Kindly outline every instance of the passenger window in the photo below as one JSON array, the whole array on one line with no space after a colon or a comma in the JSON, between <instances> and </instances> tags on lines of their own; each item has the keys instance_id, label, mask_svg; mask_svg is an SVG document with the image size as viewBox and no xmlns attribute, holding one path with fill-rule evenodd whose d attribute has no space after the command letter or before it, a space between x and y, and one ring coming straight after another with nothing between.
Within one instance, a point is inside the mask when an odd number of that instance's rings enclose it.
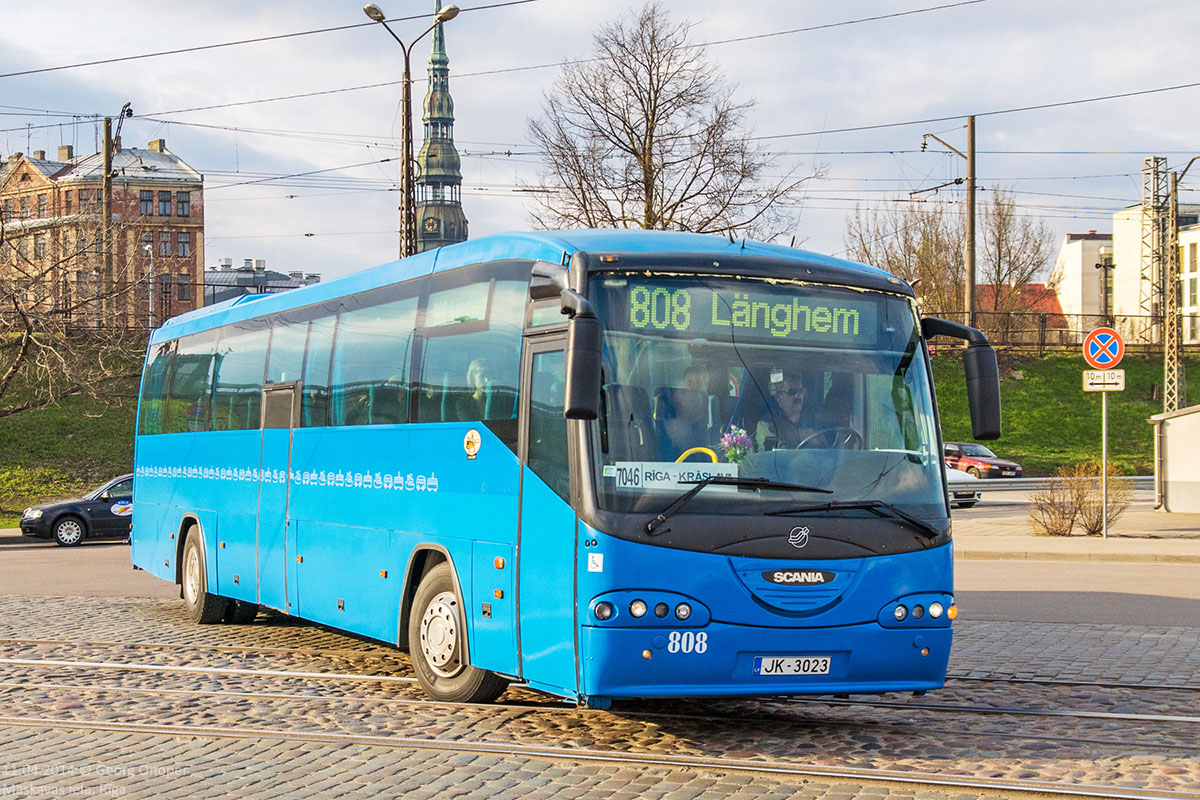
<instances>
[{"instance_id":1,"label":"passenger window","mask_svg":"<svg viewBox=\"0 0 1200 800\"><path fill-rule=\"evenodd\" d=\"M142 382L139 415L139 428L138 433L144 435L163 433L163 417L171 366L173 360L175 341L159 343L153 347L147 359L147 365Z\"/></svg>"},{"instance_id":2,"label":"passenger window","mask_svg":"<svg viewBox=\"0 0 1200 800\"><path fill-rule=\"evenodd\" d=\"M520 281L498 281L493 284L473 285L430 294L426 321L443 323L426 329L422 356L421 379L414 392L417 420L423 422L482 421L515 451L517 436L516 420L517 384L519 375L521 339L527 284Z\"/></svg>"},{"instance_id":3,"label":"passenger window","mask_svg":"<svg viewBox=\"0 0 1200 800\"><path fill-rule=\"evenodd\" d=\"M569 467L567 452L567 428L564 416L564 358L562 350L533 354L529 423L529 436L527 461L529 468L563 499L569 501L570 490Z\"/></svg>"},{"instance_id":4,"label":"passenger window","mask_svg":"<svg viewBox=\"0 0 1200 800\"><path fill-rule=\"evenodd\" d=\"M243 331L231 328L219 341L217 351L217 376L213 401L212 430L239 430L260 428L261 398L269 334L269 330Z\"/></svg>"},{"instance_id":5,"label":"passenger window","mask_svg":"<svg viewBox=\"0 0 1200 800\"><path fill-rule=\"evenodd\" d=\"M301 404L301 417L300 426L305 427L319 427L327 425L329 402L329 380L330 360L337 318L332 314L312 321L309 325L305 355Z\"/></svg>"},{"instance_id":6,"label":"passenger window","mask_svg":"<svg viewBox=\"0 0 1200 800\"><path fill-rule=\"evenodd\" d=\"M181 338L177 344L166 408L163 418L163 432L170 433L207 431L210 427L213 368L217 336L215 330Z\"/></svg>"},{"instance_id":7,"label":"passenger window","mask_svg":"<svg viewBox=\"0 0 1200 800\"><path fill-rule=\"evenodd\" d=\"M125 480L111 486L108 492L110 500L119 501L132 499L132 480Z\"/></svg>"},{"instance_id":8,"label":"passenger window","mask_svg":"<svg viewBox=\"0 0 1200 800\"><path fill-rule=\"evenodd\" d=\"M304 324L284 324L274 328L271 335L270 350L266 382L271 383L300 381L308 326Z\"/></svg>"},{"instance_id":9,"label":"passenger window","mask_svg":"<svg viewBox=\"0 0 1200 800\"><path fill-rule=\"evenodd\" d=\"M418 299L413 297L362 309L342 312L339 317L332 369L333 421L334 425L391 424L408 422L408 376Z\"/></svg>"}]
</instances>

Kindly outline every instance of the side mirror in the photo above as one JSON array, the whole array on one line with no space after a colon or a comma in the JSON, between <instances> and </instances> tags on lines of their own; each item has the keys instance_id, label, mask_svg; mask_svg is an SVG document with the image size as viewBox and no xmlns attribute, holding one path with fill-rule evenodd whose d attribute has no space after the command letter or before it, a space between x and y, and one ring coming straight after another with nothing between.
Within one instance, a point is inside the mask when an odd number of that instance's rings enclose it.
<instances>
[{"instance_id":1,"label":"side mirror","mask_svg":"<svg viewBox=\"0 0 1200 800\"><path fill-rule=\"evenodd\" d=\"M102 501L106 502L112 499L111 492L105 491L100 495L98 499Z\"/></svg>"},{"instance_id":2,"label":"side mirror","mask_svg":"<svg viewBox=\"0 0 1200 800\"><path fill-rule=\"evenodd\" d=\"M972 422L972 435L975 440L993 440L1001 437L1001 413L998 364L996 354L983 333L977 329L944 319L930 317L921 319L922 334L926 339L939 334L967 340L969 345L963 355L969 405Z\"/></svg>"},{"instance_id":3,"label":"side mirror","mask_svg":"<svg viewBox=\"0 0 1200 800\"><path fill-rule=\"evenodd\" d=\"M569 419L591 420L598 419L601 387L601 348L603 329L589 302L573 290L562 291L562 305L564 312L570 315L566 350L565 369L566 376L564 416Z\"/></svg>"},{"instance_id":4,"label":"side mirror","mask_svg":"<svg viewBox=\"0 0 1200 800\"><path fill-rule=\"evenodd\" d=\"M531 299L536 301L550 299L558 297L569 288L569 274L567 268L561 265L537 260L532 266L529 293Z\"/></svg>"}]
</instances>

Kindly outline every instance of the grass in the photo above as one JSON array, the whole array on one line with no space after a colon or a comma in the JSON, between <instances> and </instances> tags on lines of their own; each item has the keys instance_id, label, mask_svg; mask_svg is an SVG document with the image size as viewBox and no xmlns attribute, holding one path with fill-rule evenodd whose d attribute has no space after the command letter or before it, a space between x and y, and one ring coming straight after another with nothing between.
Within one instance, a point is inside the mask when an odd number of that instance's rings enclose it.
<instances>
[{"instance_id":1,"label":"grass","mask_svg":"<svg viewBox=\"0 0 1200 800\"><path fill-rule=\"evenodd\" d=\"M132 398L137 389L136 381L110 386L110 396L103 401L78 396L68 397L55 405L0 418L0 527L15 527L24 508L33 504L77 495L117 475L132 471L133 457L133 434L136 406Z\"/></svg>"},{"instance_id":2,"label":"grass","mask_svg":"<svg viewBox=\"0 0 1200 800\"><path fill-rule=\"evenodd\" d=\"M136 381L114 386L106 402L72 396L54 406L0 418L0 527L16 527L24 506L79 494L108 479L132 470ZM990 445L999 455L1022 463L1028 476L1049 475L1058 467L1100 458L1100 393L1084 393L1081 388L1082 356L1056 355L1039 358L1001 355L1003 437ZM1151 397L1152 387L1162 381L1162 358L1126 356L1121 366L1127 371L1127 390L1109 395L1110 460L1125 474L1153 474L1153 428L1145 420L1162 411L1162 402ZM953 441L971 441L961 357L944 352L933 359L944 438ZM1188 358L1188 397L1200 401L1200 358Z\"/></svg>"},{"instance_id":3,"label":"grass","mask_svg":"<svg viewBox=\"0 0 1200 800\"><path fill-rule=\"evenodd\" d=\"M1080 355L1052 355L1041 358L1001 355L1002 438L987 445L1000 456L1023 464L1027 476L1047 476L1059 467L1101 457L1101 395L1082 392L1082 371L1088 368ZM1153 387L1163 382L1162 358L1126 356L1119 367L1126 371L1126 391L1109 393L1109 458L1124 474L1153 475L1153 427L1145 420L1162 411L1162 400L1152 398ZM950 441L972 441L961 358L953 353L936 355L933 364L944 438ZM1188 396L1200 400L1200 358L1187 358Z\"/></svg>"}]
</instances>

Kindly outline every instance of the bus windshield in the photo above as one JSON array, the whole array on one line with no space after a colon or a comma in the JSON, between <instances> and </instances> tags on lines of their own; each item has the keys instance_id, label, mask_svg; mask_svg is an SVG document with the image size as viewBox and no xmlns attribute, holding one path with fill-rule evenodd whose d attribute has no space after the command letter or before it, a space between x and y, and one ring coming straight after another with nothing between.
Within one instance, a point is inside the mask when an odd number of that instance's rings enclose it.
<instances>
[{"instance_id":1,"label":"bus windshield","mask_svg":"<svg viewBox=\"0 0 1200 800\"><path fill-rule=\"evenodd\" d=\"M594 468L600 506L611 511L659 512L697 482L713 476L760 480L711 482L686 504L686 513L763 513L825 502L879 501L924 519L946 517L933 406L915 307L908 297L872 291L799 282L711 276L602 273L594 277L589 294L605 326L604 385L600 417L595 424ZM790 489L772 484L821 488L830 493Z\"/></svg>"}]
</instances>

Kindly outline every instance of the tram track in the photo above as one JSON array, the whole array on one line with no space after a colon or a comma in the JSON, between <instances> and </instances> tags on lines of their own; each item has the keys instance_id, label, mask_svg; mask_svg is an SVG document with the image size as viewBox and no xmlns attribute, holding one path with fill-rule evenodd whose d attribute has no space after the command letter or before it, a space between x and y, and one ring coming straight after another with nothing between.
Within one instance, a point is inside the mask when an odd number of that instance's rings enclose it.
<instances>
[{"instance_id":1,"label":"tram track","mask_svg":"<svg viewBox=\"0 0 1200 800\"><path fill-rule=\"evenodd\" d=\"M219 689L192 689L86 684L36 683L0 681L0 688L33 691L55 690L117 695L144 694L155 696L168 695L309 703L344 704L401 705L425 708L442 707L487 710L503 709L537 712L610 713L626 718L704 721L712 718L711 714L682 713L677 711L618 708L611 712L565 707L562 703L519 700L496 704L450 703L413 697L385 697L339 694ZM848 728L949 737L999 739L1120 748L1134 746L1146 749L1187 753L1200 753L1200 746L1164 741L1137 740L1124 736L1119 739L1052 733L1016 732L970 725L965 728L931 728L925 723L914 721L891 722L885 719L855 720L826 718L819 721L828 729ZM944 705L934 706L918 703L834 702L785 698L785 705L806 704L815 707L885 708L898 711L943 714L950 713L969 718L986 715L1060 718L1065 717L1147 724L1188 725L1200 723L1200 718L1169 715L1054 712L1049 710L1012 710L981 706ZM267 671L75 662L0 659L0 664L17 662L22 665L89 669L232 676L239 677L332 678L336 680L352 677L370 681L370 677ZM722 722L742 721L747 724L761 724L763 715L723 716ZM390 678L389 682L413 684L415 679Z\"/></svg>"},{"instance_id":2,"label":"tram track","mask_svg":"<svg viewBox=\"0 0 1200 800\"><path fill-rule=\"evenodd\" d=\"M976 789L1052 797L1090 797L1120 800L1148 800L1152 798L1200 800L1200 794L1166 789L1140 789L1108 784L1099 785L1013 778L985 778L908 770L837 766L804 763L655 753L632 750L573 748L468 740L314 732L238 726L130 723L96 719L65 720L43 717L13 717L0 715L0 726L42 729L106 732L160 736L184 736L226 739L263 739L301 743L330 744L557 760L578 763L613 763L630 765L727 771L812 778L852 780L943 788Z\"/></svg>"}]
</instances>

